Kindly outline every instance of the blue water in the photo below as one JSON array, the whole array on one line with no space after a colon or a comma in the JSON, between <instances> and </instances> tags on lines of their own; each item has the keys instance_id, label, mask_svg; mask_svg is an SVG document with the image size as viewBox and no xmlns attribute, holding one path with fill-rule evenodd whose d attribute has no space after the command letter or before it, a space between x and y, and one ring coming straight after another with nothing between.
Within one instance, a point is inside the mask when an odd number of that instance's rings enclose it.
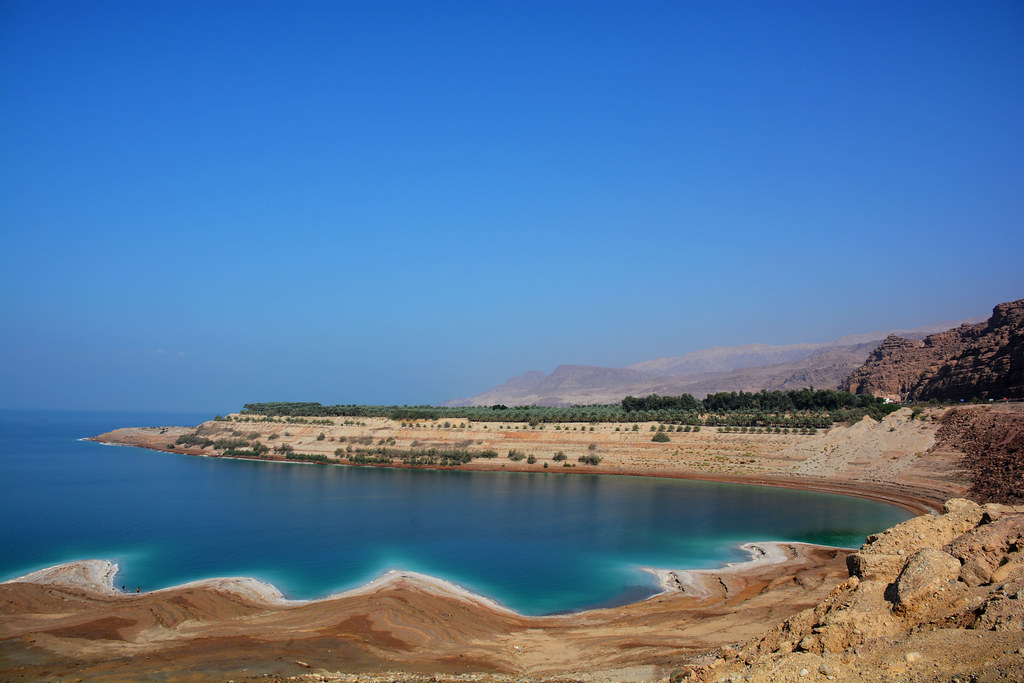
<instances>
[{"instance_id":1,"label":"blue water","mask_svg":"<svg viewBox=\"0 0 1024 683\"><path fill-rule=\"evenodd\" d=\"M213 576L253 576L270 581L291 598L314 598L357 586L394 567L449 579L526 614L541 614L631 601L655 592L652 578L638 567L697 568L745 558L736 546L746 541L789 540L848 546L859 546L866 536L909 517L902 509L856 498L792 490L663 479L585 475L393 470L209 459L78 441L123 426L193 425L211 418L208 414L7 411L0 418L0 581L73 559L111 559L121 565L116 583L148 590Z\"/></svg>"}]
</instances>

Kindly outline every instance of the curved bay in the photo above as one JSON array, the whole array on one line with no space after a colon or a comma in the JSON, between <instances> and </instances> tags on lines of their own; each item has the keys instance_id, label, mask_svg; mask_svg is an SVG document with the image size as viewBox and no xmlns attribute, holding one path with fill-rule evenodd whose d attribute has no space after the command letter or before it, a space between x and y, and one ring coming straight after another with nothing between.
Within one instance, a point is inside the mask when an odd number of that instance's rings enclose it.
<instances>
[{"instance_id":1,"label":"curved bay","mask_svg":"<svg viewBox=\"0 0 1024 683\"><path fill-rule=\"evenodd\" d=\"M3 414L0 464L0 538L8 551L0 561L0 577L7 578L70 559L109 558L121 564L117 582L150 590L210 576L255 576L274 583L291 598L313 598L359 585L390 568L409 569L454 581L526 614L540 614L637 599L655 590L650 578L637 567L695 568L744 559L736 545L756 540L790 540L856 547L868 535L909 517L907 511L854 497L773 488L637 477L375 469L207 459L77 441L119 426L199 423L206 415L10 412Z\"/></svg>"}]
</instances>

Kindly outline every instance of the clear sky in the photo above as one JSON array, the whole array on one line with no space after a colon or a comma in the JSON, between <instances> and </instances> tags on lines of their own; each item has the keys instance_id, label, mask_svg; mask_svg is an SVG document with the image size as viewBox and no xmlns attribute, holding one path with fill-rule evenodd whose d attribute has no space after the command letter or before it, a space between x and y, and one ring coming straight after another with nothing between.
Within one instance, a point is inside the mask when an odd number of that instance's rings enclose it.
<instances>
[{"instance_id":1,"label":"clear sky","mask_svg":"<svg viewBox=\"0 0 1024 683\"><path fill-rule=\"evenodd\" d=\"M618 367L717 345L802 342L987 314L995 304L1024 296L1024 2L496 2L0 1L0 407L235 410L247 401L314 400L329 403L431 403L478 393L532 368L547 372L564 362Z\"/></svg>"}]
</instances>

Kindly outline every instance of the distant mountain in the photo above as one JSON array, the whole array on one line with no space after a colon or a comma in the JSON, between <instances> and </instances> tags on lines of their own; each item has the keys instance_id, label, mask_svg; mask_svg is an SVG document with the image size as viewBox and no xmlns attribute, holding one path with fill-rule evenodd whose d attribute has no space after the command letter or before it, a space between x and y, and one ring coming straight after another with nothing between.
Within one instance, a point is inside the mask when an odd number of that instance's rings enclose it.
<instances>
[{"instance_id":1,"label":"distant mountain","mask_svg":"<svg viewBox=\"0 0 1024 683\"><path fill-rule=\"evenodd\" d=\"M922 339L927 335L953 328L965 322L981 322L984 316L964 321L954 321L938 323L911 330L900 330L885 332L872 332L845 336L827 343L809 343L775 346L757 344L723 347L712 347L680 356L646 361L629 366L629 368L652 374L671 375L684 375L725 372L746 368L753 368L790 363L814 356L826 350L848 349L866 344L876 345L891 333L910 339Z\"/></svg>"},{"instance_id":2,"label":"distant mountain","mask_svg":"<svg viewBox=\"0 0 1024 683\"><path fill-rule=\"evenodd\" d=\"M890 334L877 349L871 353L865 364L850 375L841 386L846 390L883 396L896 400L950 400L980 398L1024 398L1024 299L997 305L988 321L975 324L967 324L917 340Z\"/></svg>"},{"instance_id":3,"label":"distant mountain","mask_svg":"<svg viewBox=\"0 0 1024 683\"><path fill-rule=\"evenodd\" d=\"M648 374L671 375L689 375L701 373L729 372L737 369L793 362L809 357L824 347L820 344L797 344L781 346L771 346L763 344L750 344L738 346L708 348L681 356L644 361L628 367Z\"/></svg>"},{"instance_id":4,"label":"distant mountain","mask_svg":"<svg viewBox=\"0 0 1024 683\"><path fill-rule=\"evenodd\" d=\"M581 365L561 365L549 374L530 371L486 392L467 398L448 401L443 404L448 406L504 404L509 405L545 405L556 406L617 402L627 395L676 395L688 392L699 398L718 391L745 391L798 389L803 387L834 388L865 362L869 353L890 333L878 332L852 335L825 343L808 343L776 346L759 344L709 348L683 355L640 362L625 368L611 368ZM922 339L929 334L961 324L955 322L937 324L897 333L908 339Z\"/></svg>"}]
</instances>

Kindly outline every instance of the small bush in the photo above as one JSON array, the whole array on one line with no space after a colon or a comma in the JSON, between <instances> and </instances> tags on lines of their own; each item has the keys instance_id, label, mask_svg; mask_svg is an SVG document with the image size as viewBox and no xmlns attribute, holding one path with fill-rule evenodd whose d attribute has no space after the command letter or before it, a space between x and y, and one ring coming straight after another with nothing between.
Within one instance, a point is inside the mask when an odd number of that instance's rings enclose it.
<instances>
[{"instance_id":1,"label":"small bush","mask_svg":"<svg viewBox=\"0 0 1024 683\"><path fill-rule=\"evenodd\" d=\"M553 457L553 461L559 462L567 460L567 456L562 451L558 451Z\"/></svg>"},{"instance_id":2,"label":"small bush","mask_svg":"<svg viewBox=\"0 0 1024 683\"><path fill-rule=\"evenodd\" d=\"M652 442L657 442L662 443L670 441L670 438L666 432L657 432L652 438Z\"/></svg>"}]
</instances>

